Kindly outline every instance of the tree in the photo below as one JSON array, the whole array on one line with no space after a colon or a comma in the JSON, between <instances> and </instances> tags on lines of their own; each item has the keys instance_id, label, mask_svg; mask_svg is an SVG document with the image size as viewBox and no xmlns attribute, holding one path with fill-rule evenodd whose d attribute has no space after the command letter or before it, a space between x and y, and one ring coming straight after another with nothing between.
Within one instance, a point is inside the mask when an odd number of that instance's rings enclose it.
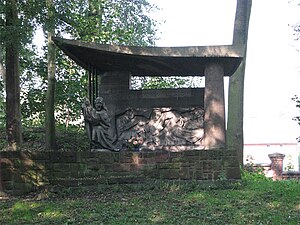
<instances>
[{"instance_id":1,"label":"tree","mask_svg":"<svg viewBox=\"0 0 300 225\"><path fill-rule=\"evenodd\" d=\"M56 74L59 80L52 85L50 81L53 77L48 81L46 57L38 55L32 43L32 36L37 27L42 27L47 34L51 32L51 35L61 36L68 34L71 38L102 43L119 44L150 45L154 44L155 36L155 26L156 22L148 16L148 12L154 7L145 0L124 1L118 0L105 1L101 0L56 0L48 1L32 0L12 1L0 1L0 47L6 48L6 41L16 36L19 40L13 39L10 43L18 43L19 59L15 62L20 62L17 67L22 79L16 79L22 87L21 92L21 106L23 117L23 121L30 125L35 124L39 121L40 125L42 124L41 118L45 118L45 107L47 105L48 110L50 105L54 106L54 93L50 91L56 87L55 106L60 110L65 110L66 113L55 113L56 118L61 122L63 117L68 118L74 116L78 117L80 110L80 105L86 86L86 78L81 68L60 52L56 56L56 61L57 65ZM12 26L8 30L6 23L13 20L6 21L6 9L10 2L15 2L17 8L16 17L19 21L16 33ZM53 3L52 17L50 20L46 3ZM53 59L51 51L52 44L50 47L46 46L43 54L49 51L48 57ZM54 137L53 133L47 124L47 137ZM6 60L1 60L0 54L0 65L8 66ZM51 93L47 98L48 104L45 103L47 88ZM16 104L20 109L20 100ZM52 87L46 88L48 83ZM53 68L54 63L49 63ZM53 111L54 107L48 111ZM49 103L50 98L53 100Z\"/></svg>"},{"instance_id":2,"label":"tree","mask_svg":"<svg viewBox=\"0 0 300 225\"><path fill-rule=\"evenodd\" d=\"M5 42L5 47L6 83L6 131L8 143L12 150L16 150L18 145L22 143L22 138L20 102L20 85L19 64L20 36L20 21L18 15L17 0L10 0L6 2L5 16L7 35L11 36Z\"/></svg>"},{"instance_id":3,"label":"tree","mask_svg":"<svg viewBox=\"0 0 300 225\"><path fill-rule=\"evenodd\" d=\"M36 26L36 22L39 18L37 15L40 10L40 1L36 0L26 0L22 1L10 0L0 1L0 48L4 50L5 57L4 61L0 56L0 64L4 65L5 69L2 74L6 89L6 129L8 144L11 149L15 150L22 141L22 130L20 100L20 75L24 70L23 63L26 56L22 54L29 51L23 51L27 47L26 45L32 41L33 32Z\"/></svg>"},{"instance_id":4,"label":"tree","mask_svg":"<svg viewBox=\"0 0 300 225\"><path fill-rule=\"evenodd\" d=\"M60 35L64 32L70 34L74 37L83 40L104 43L124 44L145 45L153 44L155 37L154 21L144 14L151 6L146 0L137 0L133 1L125 0L104 1L100 0L92 0L86 1L82 0L64 1L59 1L54 4L53 0L47 0L48 17L49 22L46 27L48 34L48 84L46 102L46 145L48 149L56 149L55 138L55 122L54 111L55 107L54 103L55 95L55 53L54 46L50 39L51 36ZM69 118L72 110L67 103L67 118ZM72 67L64 71L74 71ZM78 98L74 99L77 102L82 100ZM69 83L68 89L73 86ZM55 33L55 26L57 29L57 33ZM73 96L80 96L74 93ZM58 90L64 90L63 87ZM65 96L64 94L59 96ZM71 65L71 63L66 64Z\"/></svg>"},{"instance_id":5,"label":"tree","mask_svg":"<svg viewBox=\"0 0 300 225\"><path fill-rule=\"evenodd\" d=\"M165 77L157 76L151 77L147 76L139 77L133 76L131 82L131 87L134 89L153 89L174 88L193 88L201 86L201 84L202 78L200 77L186 76L187 77L179 76L175 76Z\"/></svg>"},{"instance_id":6,"label":"tree","mask_svg":"<svg viewBox=\"0 0 300 225\"><path fill-rule=\"evenodd\" d=\"M4 61L5 56L4 51L5 53L3 43L0 43L0 127L5 126L5 112L5 98L4 94L5 86L5 68Z\"/></svg>"},{"instance_id":7,"label":"tree","mask_svg":"<svg viewBox=\"0 0 300 225\"><path fill-rule=\"evenodd\" d=\"M148 16L150 11L157 9L154 5L152 5L146 0L113 0L109 1L97 0L89 0L87 5L84 0L80 8L72 9L73 8L63 9L59 8L59 10L65 10L64 15L70 15L68 16L59 16L60 19L70 25L69 28L69 32L73 38L81 40L106 44L133 45L140 46L154 45L156 38L156 26L157 22L155 20Z\"/></svg>"},{"instance_id":8,"label":"tree","mask_svg":"<svg viewBox=\"0 0 300 225\"><path fill-rule=\"evenodd\" d=\"M56 61L55 50L55 45L51 38L55 35L54 9L53 0L46 0L48 12L48 24L47 28L48 32L47 34L48 48L48 54L47 58L48 64L47 66L48 70L48 82L46 98L46 104L45 125L45 132L46 148L52 150L56 150L55 125L55 83L55 65Z\"/></svg>"},{"instance_id":9,"label":"tree","mask_svg":"<svg viewBox=\"0 0 300 225\"><path fill-rule=\"evenodd\" d=\"M238 154L238 159L241 165L243 165L243 144L244 146L243 137L243 116L244 94L244 83L246 60L247 47L248 31L249 23L251 8L252 0L238 0L237 3L236 16L235 21L233 41L233 45L239 46L241 48L245 48L244 53L244 57L240 65L234 74L230 77L229 84L228 112L227 133L227 144L228 148L236 149Z\"/></svg>"}]
</instances>

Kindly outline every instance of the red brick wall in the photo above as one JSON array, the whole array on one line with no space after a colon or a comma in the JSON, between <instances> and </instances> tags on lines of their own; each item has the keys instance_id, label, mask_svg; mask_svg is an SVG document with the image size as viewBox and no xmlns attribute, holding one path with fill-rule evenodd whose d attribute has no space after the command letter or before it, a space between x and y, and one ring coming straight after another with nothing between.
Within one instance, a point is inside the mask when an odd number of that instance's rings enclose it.
<instances>
[{"instance_id":1,"label":"red brick wall","mask_svg":"<svg viewBox=\"0 0 300 225\"><path fill-rule=\"evenodd\" d=\"M224 176L228 179L240 179L240 171L235 151L225 149L220 150L200 150L179 152L157 151L144 151L136 153L128 151L118 152L0 152L0 171L1 183L0 187L5 191L17 193L22 193L33 190L39 186L50 184L57 184L69 186L80 185L90 185L100 183L126 183L141 182L147 178L156 179L199 180L215 180Z\"/></svg>"},{"instance_id":2,"label":"red brick wall","mask_svg":"<svg viewBox=\"0 0 300 225\"><path fill-rule=\"evenodd\" d=\"M282 179L284 180L295 179L300 180L300 171L283 171L282 175Z\"/></svg>"}]
</instances>

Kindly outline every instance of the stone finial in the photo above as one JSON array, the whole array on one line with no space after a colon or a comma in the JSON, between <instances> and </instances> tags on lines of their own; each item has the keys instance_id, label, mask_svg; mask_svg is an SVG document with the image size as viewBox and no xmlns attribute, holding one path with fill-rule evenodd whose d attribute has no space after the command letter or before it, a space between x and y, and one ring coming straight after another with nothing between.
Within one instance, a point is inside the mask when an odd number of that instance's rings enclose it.
<instances>
[{"instance_id":1,"label":"stone finial","mask_svg":"<svg viewBox=\"0 0 300 225\"><path fill-rule=\"evenodd\" d=\"M284 154L278 153L273 153L268 155L271 161L271 171L273 171L273 180L281 180L282 178L283 164L283 160L285 156Z\"/></svg>"}]
</instances>

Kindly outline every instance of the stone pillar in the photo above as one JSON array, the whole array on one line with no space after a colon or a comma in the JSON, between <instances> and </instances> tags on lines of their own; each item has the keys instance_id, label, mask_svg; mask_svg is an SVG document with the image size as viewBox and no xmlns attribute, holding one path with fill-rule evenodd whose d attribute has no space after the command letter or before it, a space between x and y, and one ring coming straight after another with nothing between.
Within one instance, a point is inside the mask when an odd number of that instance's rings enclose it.
<instances>
[{"instance_id":1,"label":"stone pillar","mask_svg":"<svg viewBox=\"0 0 300 225\"><path fill-rule=\"evenodd\" d=\"M99 95L103 97L109 110L111 110L115 111L117 104L118 106L118 102L123 96L127 96L129 92L130 74L129 72L115 71L110 71L112 72L107 72L102 75L100 84L99 89Z\"/></svg>"},{"instance_id":2,"label":"stone pillar","mask_svg":"<svg viewBox=\"0 0 300 225\"><path fill-rule=\"evenodd\" d=\"M131 76L130 72L124 71L111 71L104 73L101 77L101 81L99 87L99 95L103 97L105 103L108 109L108 112L111 119L111 123L114 131L116 126L115 121L115 117L116 113L120 110L119 106L122 105L128 105L128 99L126 98L129 94L130 89L129 91L130 81Z\"/></svg>"},{"instance_id":3,"label":"stone pillar","mask_svg":"<svg viewBox=\"0 0 300 225\"><path fill-rule=\"evenodd\" d=\"M223 81L224 72L223 65L217 62L211 62L206 65L204 73L205 75L205 87L204 106L205 110L204 123L204 134L205 132L204 143L205 149L223 148L226 144L225 137L225 111L224 88L224 79Z\"/></svg>"},{"instance_id":4,"label":"stone pillar","mask_svg":"<svg viewBox=\"0 0 300 225\"><path fill-rule=\"evenodd\" d=\"M109 94L113 94L119 92L127 92L129 91L130 77L131 77L130 72L120 71L111 71L103 74L101 78L100 91L100 93L104 94L108 93Z\"/></svg>"},{"instance_id":5,"label":"stone pillar","mask_svg":"<svg viewBox=\"0 0 300 225\"><path fill-rule=\"evenodd\" d=\"M281 180L282 178L283 164L283 160L285 156L284 154L278 153L273 153L268 155L271 161L271 170L273 173L273 180Z\"/></svg>"}]
</instances>

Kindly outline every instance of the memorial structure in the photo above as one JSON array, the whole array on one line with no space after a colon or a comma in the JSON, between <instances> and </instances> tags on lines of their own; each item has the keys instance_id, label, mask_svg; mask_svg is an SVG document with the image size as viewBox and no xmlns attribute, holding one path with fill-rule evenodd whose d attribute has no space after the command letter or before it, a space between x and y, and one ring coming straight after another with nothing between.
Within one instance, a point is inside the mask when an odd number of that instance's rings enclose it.
<instances>
[{"instance_id":1,"label":"memorial structure","mask_svg":"<svg viewBox=\"0 0 300 225\"><path fill-rule=\"evenodd\" d=\"M34 190L39 186L50 184L70 186L86 185L104 183L135 183L150 179L195 180L241 179L238 153L242 153L243 119L243 88L248 24L252 0L238 0L233 36L233 44L224 46L162 47L143 47L104 45L54 37L53 41L67 55L88 72L88 97L81 103L87 135L91 142L91 151L56 152L52 151L34 152L0 152L0 191L11 193L22 193ZM205 88L196 88L141 90L132 90L130 84L131 76L200 76L205 78ZM225 128L224 75L230 77L230 91L229 102L233 107L229 110L227 135ZM126 151L128 148L135 151Z\"/></svg>"},{"instance_id":2,"label":"memorial structure","mask_svg":"<svg viewBox=\"0 0 300 225\"><path fill-rule=\"evenodd\" d=\"M239 47L232 46L182 47L138 47L107 45L92 43L86 43L78 41L59 38L53 38L56 45L78 64L88 71L89 89L89 101L93 103L97 98L102 97L106 106L111 128L109 136L114 137L114 149L124 149L130 138L137 136L142 137L141 149L162 149L172 151L195 150L221 148L225 147L225 123L224 76L231 76L239 65L243 57L244 50ZM205 77L205 88L189 88L142 90L132 90L130 84L131 76L198 76ZM98 143L101 148L112 150L112 145ZM97 142L92 136L90 141Z\"/></svg>"}]
</instances>

